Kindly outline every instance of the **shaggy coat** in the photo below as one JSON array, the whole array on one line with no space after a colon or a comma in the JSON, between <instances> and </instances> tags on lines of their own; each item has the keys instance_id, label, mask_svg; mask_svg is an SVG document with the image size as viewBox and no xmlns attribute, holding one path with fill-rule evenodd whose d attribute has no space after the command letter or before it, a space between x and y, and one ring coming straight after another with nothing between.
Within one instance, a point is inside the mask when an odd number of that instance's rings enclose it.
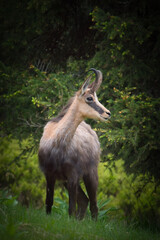
<instances>
[{"instance_id":1,"label":"shaggy coat","mask_svg":"<svg viewBox=\"0 0 160 240\"><path fill-rule=\"evenodd\" d=\"M100 77L101 71L94 70L97 75L96 83L89 86L89 81L84 83L81 90L73 97L56 118L54 118L46 124L40 143L38 157L39 155L39 161L40 167L44 174L47 182L46 197L46 212L50 213L53 202L54 186L56 180L62 180L69 193L69 215L75 215L81 219L84 217L89 200L90 202L90 209L93 218L97 218L98 211L96 195L98 184L98 178L97 169L100 156L100 144L97 135L94 130L91 129L90 125L86 124L84 120L87 117L97 119L101 118L105 119L110 117L110 112L99 103L95 91L95 85ZM80 179L83 179L85 184L88 195L88 198L81 188L79 183ZM76 202L78 206L78 210L76 207Z\"/></svg>"}]
</instances>

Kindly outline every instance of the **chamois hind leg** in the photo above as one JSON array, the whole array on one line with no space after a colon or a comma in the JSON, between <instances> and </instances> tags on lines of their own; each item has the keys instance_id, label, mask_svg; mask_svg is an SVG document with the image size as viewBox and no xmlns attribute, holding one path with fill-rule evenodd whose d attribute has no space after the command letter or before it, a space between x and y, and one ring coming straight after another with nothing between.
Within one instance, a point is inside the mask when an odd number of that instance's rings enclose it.
<instances>
[{"instance_id":1,"label":"chamois hind leg","mask_svg":"<svg viewBox=\"0 0 160 240\"><path fill-rule=\"evenodd\" d=\"M46 177L46 183L47 181L46 190L46 213L49 214L51 213L51 211L53 203L54 187L55 183L55 179L53 175L51 174L47 174Z\"/></svg>"},{"instance_id":2,"label":"chamois hind leg","mask_svg":"<svg viewBox=\"0 0 160 240\"><path fill-rule=\"evenodd\" d=\"M72 163L68 161L68 162L66 161L63 165L63 172L65 173L66 179L66 183L63 185L67 188L69 196L69 216L76 216L76 206L77 198L78 182L78 175Z\"/></svg>"},{"instance_id":3,"label":"chamois hind leg","mask_svg":"<svg viewBox=\"0 0 160 240\"><path fill-rule=\"evenodd\" d=\"M76 183L72 181L68 181L67 186L68 191L69 195L69 216L76 216L76 209L77 193L77 183Z\"/></svg>"},{"instance_id":4,"label":"chamois hind leg","mask_svg":"<svg viewBox=\"0 0 160 240\"><path fill-rule=\"evenodd\" d=\"M84 218L88 205L89 200L80 186L79 184L78 188L77 197L77 203L78 207L77 214L77 218L80 220Z\"/></svg>"},{"instance_id":5,"label":"chamois hind leg","mask_svg":"<svg viewBox=\"0 0 160 240\"><path fill-rule=\"evenodd\" d=\"M78 185L77 194L77 201L78 209L76 213L76 217L80 220L84 218L88 205L89 200L82 189L81 189L80 185ZM65 188L68 190L68 186L67 183L64 183Z\"/></svg>"},{"instance_id":6,"label":"chamois hind leg","mask_svg":"<svg viewBox=\"0 0 160 240\"><path fill-rule=\"evenodd\" d=\"M93 171L93 172L85 176L84 177L84 181L88 195L89 196L90 206L91 215L93 219L97 220L98 212L97 202L97 198L96 194L97 196L98 180L98 176L97 171Z\"/></svg>"}]
</instances>

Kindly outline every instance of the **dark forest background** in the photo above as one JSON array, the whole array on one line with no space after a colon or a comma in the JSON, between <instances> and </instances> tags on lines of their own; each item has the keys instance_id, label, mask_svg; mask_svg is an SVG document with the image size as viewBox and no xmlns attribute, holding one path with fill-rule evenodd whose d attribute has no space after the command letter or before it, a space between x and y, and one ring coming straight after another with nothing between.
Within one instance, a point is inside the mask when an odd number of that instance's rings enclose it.
<instances>
[{"instance_id":1,"label":"dark forest background","mask_svg":"<svg viewBox=\"0 0 160 240\"><path fill-rule=\"evenodd\" d=\"M27 0L20 1L16 0L0 1L0 50L1 54L0 67L0 129L1 139L0 152L1 156L0 163L0 188L18 196L19 201L28 206L30 204L40 207L44 204L45 181L38 167L37 153L38 145L45 123L59 112L61 108L66 102L80 87L87 75L88 68L93 67L102 71L103 75L103 82L98 93L99 99L112 113L112 119L106 123L97 123L93 121L88 121L97 132L101 141L102 155L99 170L99 187L98 198L104 200L109 198L111 206L116 206L118 210L116 214L129 219L133 219L145 224L160 225L160 93L160 2L152 0L108 0L104 1L92 0L74 0L70 1L56 0ZM57 187L57 195L64 197L63 192Z\"/></svg>"}]
</instances>

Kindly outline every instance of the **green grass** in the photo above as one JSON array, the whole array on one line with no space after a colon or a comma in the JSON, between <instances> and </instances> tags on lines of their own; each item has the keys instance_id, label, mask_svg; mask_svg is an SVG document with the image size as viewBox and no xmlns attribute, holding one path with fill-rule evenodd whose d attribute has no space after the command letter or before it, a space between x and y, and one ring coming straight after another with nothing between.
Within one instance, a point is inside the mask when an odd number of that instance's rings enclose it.
<instances>
[{"instance_id":1,"label":"green grass","mask_svg":"<svg viewBox=\"0 0 160 240\"><path fill-rule=\"evenodd\" d=\"M88 218L82 221L78 221L74 219L70 219L66 214L52 213L51 216L46 216L45 211L43 210L37 210L33 208L27 208L20 206L22 205L10 204L8 205L0 204L0 240L10 240L30 240L34 239L36 240L45 239L49 240L52 239L68 240L72 239L79 240L79 239L84 240L104 240L102 239L111 240L160 240L160 233L136 227L133 225L127 225L125 221L113 220L105 219L95 222Z\"/></svg>"}]
</instances>

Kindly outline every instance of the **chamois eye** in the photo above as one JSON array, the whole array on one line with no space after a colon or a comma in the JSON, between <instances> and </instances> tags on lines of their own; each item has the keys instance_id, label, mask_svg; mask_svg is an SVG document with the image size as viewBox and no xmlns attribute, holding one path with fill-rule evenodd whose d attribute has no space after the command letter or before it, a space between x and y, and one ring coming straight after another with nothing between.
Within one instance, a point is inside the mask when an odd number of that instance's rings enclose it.
<instances>
[{"instance_id":1,"label":"chamois eye","mask_svg":"<svg viewBox=\"0 0 160 240\"><path fill-rule=\"evenodd\" d=\"M93 98L91 96L86 98L87 102L89 102L93 101Z\"/></svg>"}]
</instances>

